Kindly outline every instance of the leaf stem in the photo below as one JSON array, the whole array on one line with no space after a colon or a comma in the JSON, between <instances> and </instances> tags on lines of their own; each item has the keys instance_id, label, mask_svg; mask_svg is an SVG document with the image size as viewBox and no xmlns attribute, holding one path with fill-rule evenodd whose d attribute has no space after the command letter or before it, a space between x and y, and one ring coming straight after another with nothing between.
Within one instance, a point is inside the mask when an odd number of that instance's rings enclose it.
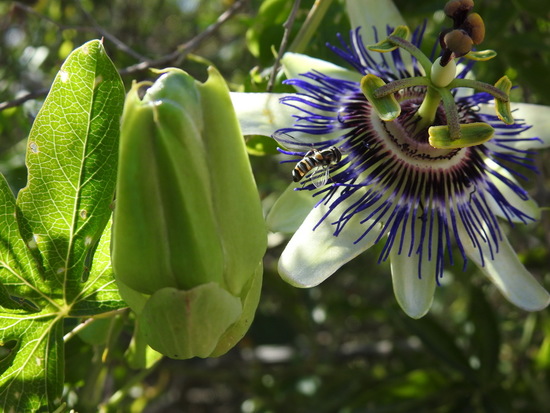
<instances>
[{"instance_id":1,"label":"leaf stem","mask_svg":"<svg viewBox=\"0 0 550 413\"><path fill-rule=\"evenodd\" d=\"M142 382L148 375L154 371L162 359L161 358L148 368L142 370L133 375L125 384L125 385L113 394L106 402L99 406L99 412L108 412L113 411L113 409L121 403L123 399L128 393L132 387L133 387L138 383Z\"/></svg>"},{"instance_id":2,"label":"leaf stem","mask_svg":"<svg viewBox=\"0 0 550 413\"><path fill-rule=\"evenodd\" d=\"M320 24L329 8L333 0L316 0L300 30L291 44L288 50L295 53L301 53L305 50L311 39L320 26Z\"/></svg>"},{"instance_id":3,"label":"leaf stem","mask_svg":"<svg viewBox=\"0 0 550 413\"><path fill-rule=\"evenodd\" d=\"M271 92L273 88L278 70L280 66L280 62L283 55L286 51L290 36L290 32L294 23L295 18L298 11L299 10L300 0L295 0L293 6L289 15L287 19L283 24L284 32L281 42L270 76L267 86L267 92Z\"/></svg>"}]
</instances>

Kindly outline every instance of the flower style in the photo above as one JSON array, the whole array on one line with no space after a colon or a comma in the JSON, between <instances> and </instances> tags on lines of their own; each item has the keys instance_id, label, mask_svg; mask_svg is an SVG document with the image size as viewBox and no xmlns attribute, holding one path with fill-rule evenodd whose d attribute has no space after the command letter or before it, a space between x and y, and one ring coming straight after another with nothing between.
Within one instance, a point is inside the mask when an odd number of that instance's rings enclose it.
<instances>
[{"instance_id":1,"label":"flower style","mask_svg":"<svg viewBox=\"0 0 550 413\"><path fill-rule=\"evenodd\" d=\"M468 79L472 65L471 59L443 82L435 71L444 70L437 61L433 66L419 50L424 27L416 28L409 43L391 26L372 30L374 38L352 18L353 28L348 44L341 36L339 46L328 46L341 58L354 68L355 72L301 55L287 54L282 60L290 83L299 93L282 96L280 100L293 115L293 122L282 126L283 114L267 100L272 124L280 127L273 135L297 161L313 149L337 148L343 158L335 165L318 168L330 168L330 179L320 188L312 170L295 189L313 196L315 204L286 247L279 261L279 272L284 279L297 287L310 287L321 283L345 263L377 243L384 243L379 261L390 260L394 291L399 304L410 317L419 318L426 314L432 304L435 287L442 275L446 259L452 264L451 244L455 242L464 264L470 259L490 278L508 300L527 311L540 310L550 303L550 295L523 266L507 240L499 219L511 224L533 222L539 218L539 208L515 178L526 179L521 170L536 170L529 157L532 148L550 146L550 138L544 129L530 126L533 121L548 123L542 113L550 114L547 107L512 104L513 119L507 99L510 84L501 79L493 88ZM284 194L267 220L275 223L295 203L296 196L289 192ZM387 22L400 26L403 22L392 3L386 3ZM453 58L465 55L444 49L443 58L452 66ZM258 133L267 126L245 125L242 129ZM479 90L467 96L462 86L473 86ZM357 6L360 2L348 1L348 7ZM368 13L361 11L349 15L360 16ZM383 54L373 51L387 48ZM377 41L377 47L366 48Z\"/></svg>"}]
</instances>

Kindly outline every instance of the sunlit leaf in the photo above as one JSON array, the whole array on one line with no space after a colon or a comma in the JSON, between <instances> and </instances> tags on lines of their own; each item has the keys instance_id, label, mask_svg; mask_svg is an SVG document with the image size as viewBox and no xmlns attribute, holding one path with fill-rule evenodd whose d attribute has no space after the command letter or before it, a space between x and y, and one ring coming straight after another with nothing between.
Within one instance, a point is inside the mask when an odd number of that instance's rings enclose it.
<instances>
[{"instance_id":1,"label":"sunlit leaf","mask_svg":"<svg viewBox=\"0 0 550 413\"><path fill-rule=\"evenodd\" d=\"M63 381L63 318L72 315L96 314L124 306L113 285L108 255L108 237L101 238L111 213L110 207L114 192L119 127L124 91L119 75L106 54L100 41L95 40L85 44L70 55L57 75L50 92L35 121L29 137L27 153L28 183L20 192L16 203L3 178L0 185L1 231L0 270L3 289L0 319L0 339L2 343L14 344L0 364L0 405L3 411L33 411L46 406L52 411L60 404Z\"/></svg>"}]
</instances>

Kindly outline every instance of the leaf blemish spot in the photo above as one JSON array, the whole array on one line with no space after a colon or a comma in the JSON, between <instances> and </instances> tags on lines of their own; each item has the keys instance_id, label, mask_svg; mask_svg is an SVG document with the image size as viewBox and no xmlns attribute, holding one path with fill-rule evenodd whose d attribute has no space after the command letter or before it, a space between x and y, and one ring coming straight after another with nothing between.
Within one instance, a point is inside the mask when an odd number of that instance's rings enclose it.
<instances>
[{"instance_id":1,"label":"leaf blemish spot","mask_svg":"<svg viewBox=\"0 0 550 413\"><path fill-rule=\"evenodd\" d=\"M37 247L37 242L38 236L34 234L33 239L29 240L27 243L28 248L32 249L36 249Z\"/></svg>"},{"instance_id":2,"label":"leaf blemish spot","mask_svg":"<svg viewBox=\"0 0 550 413\"><path fill-rule=\"evenodd\" d=\"M29 144L29 148L32 153L38 153L39 149L38 151L38 145L34 142L32 142Z\"/></svg>"},{"instance_id":3,"label":"leaf blemish spot","mask_svg":"<svg viewBox=\"0 0 550 413\"><path fill-rule=\"evenodd\" d=\"M59 74L60 80L64 83L68 82L70 76L68 72L63 70L60 70Z\"/></svg>"},{"instance_id":4,"label":"leaf blemish spot","mask_svg":"<svg viewBox=\"0 0 550 413\"><path fill-rule=\"evenodd\" d=\"M94 83L94 88L97 88L98 85L102 83L104 79L102 78L104 77L100 75L96 77Z\"/></svg>"},{"instance_id":5,"label":"leaf blemish spot","mask_svg":"<svg viewBox=\"0 0 550 413\"><path fill-rule=\"evenodd\" d=\"M80 211L80 214L79 214L82 219L86 219L87 217L87 210L84 209Z\"/></svg>"},{"instance_id":6,"label":"leaf blemish spot","mask_svg":"<svg viewBox=\"0 0 550 413\"><path fill-rule=\"evenodd\" d=\"M85 245L88 246L92 244L93 240L93 238L89 236L86 236L84 240Z\"/></svg>"},{"instance_id":7,"label":"leaf blemish spot","mask_svg":"<svg viewBox=\"0 0 550 413\"><path fill-rule=\"evenodd\" d=\"M61 274L65 272L65 268L64 267L60 267L59 269L58 267L57 274Z\"/></svg>"}]
</instances>

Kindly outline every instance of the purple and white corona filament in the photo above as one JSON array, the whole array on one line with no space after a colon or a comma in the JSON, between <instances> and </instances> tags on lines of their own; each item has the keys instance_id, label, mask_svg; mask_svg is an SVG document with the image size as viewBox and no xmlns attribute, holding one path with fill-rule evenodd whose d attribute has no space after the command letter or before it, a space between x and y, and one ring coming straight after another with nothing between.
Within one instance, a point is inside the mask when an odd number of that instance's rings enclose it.
<instances>
[{"instance_id":1,"label":"purple and white corona filament","mask_svg":"<svg viewBox=\"0 0 550 413\"><path fill-rule=\"evenodd\" d=\"M294 124L280 129L273 135L282 145L293 150L284 152L290 155L303 155L309 151L337 147L343 157L331 170L330 178L321 189L307 182L297 190L312 191L318 202L289 243L280 259L279 270L284 279L297 286L306 287L320 283L346 262L376 243L384 243L379 261L390 260L395 293L400 304L411 317L422 317L430 307L435 286L441 277L446 263L453 264L452 245L456 245L464 265L471 259L490 278L510 301L529 311L546 307L549 302L548 294L518 260L506 238L499 220L503 219L512 226L518 223L529 223L538 219L539 209L515 178L526 179L523 172L536 169L529 157L541 141L537 136L525 136L530 126L517 117L512 124L505 124L498 115L485 110L493 105L493 96L485 91L467 95L461 94L462 89L452 88L457 125L488 125L495 131L482 144L452 148L430 146L428 127L450 125L448 101L436 104L431 122L424 125L418 114L430 87L420 80L393 93L401 113L391 121L383 120L366 96L360 82L313 69L285 82L297 88L298 93L280 98L283 104L295 109ZM362 76L373 75L387 83L426 76L426 67L399 49L384 54L368 51L357 28L351 32L349 45L340 37L340 46L328 46ZM422 40L423 27L412 33L410 44L419 49ZM464 79L472 67L471 61L467 61L455 78ZM317 248L317 254L308 251Z\"/></svg>"}]
</instances>

